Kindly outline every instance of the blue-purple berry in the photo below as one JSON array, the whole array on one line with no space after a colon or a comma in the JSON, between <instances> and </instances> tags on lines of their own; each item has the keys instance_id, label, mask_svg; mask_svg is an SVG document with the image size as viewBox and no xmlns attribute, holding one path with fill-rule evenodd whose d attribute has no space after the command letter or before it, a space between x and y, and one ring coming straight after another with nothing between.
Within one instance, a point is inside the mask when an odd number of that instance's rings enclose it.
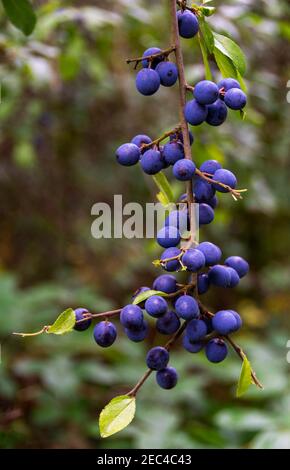
<instances>
[{"instance_id":1,"label":"blue-purple berry","mask_svg":"<svg viewBox=\"0 0 290 470\"><path fill-rule=\"evenodd\" d=\"M230 272L228 270L226 266L220 265L215 265L210 269L209 274L208 273L210 283L216 286L221 287L229 287L231 280Z\"/></svg>"},{"instance_id":2,"label":"blue-purple berry","mask_svg":"<svg viewBox=\"0 0 290 470\"><path fill-rule=\"evenodd\" d=\"M113 323L112 323L108 321L102 321L95 326L93 335L96 342L99 346L104 347L104 348L109 347L113 344L116 339L117 335L117 331L116 328Z\"/></svg>"},{"instance_id":3,"label":"blue-purple berry","mask_svg":"<svg viewBox=\"0 0 290 470\"><path fill-rule=\"evenodd\" d=\"M155 280L153 284L153 289L155 290L164 292L169 294L172 293L176 292L177 288L177 283L176 278L172 275L168 274L164 274L159 276L155 279Z\"/></svg>"},{"instance_id":4,"label":"blue-purple berry","mask_svg":"<svg viewBox=\"0 0 290 470\"><path fill-rule=\"evenodd\" d=\"M158 74L160 79L161 85L166 86L164 87L169 87L173 86L176 82L178 78L178 70L176 64L172 62L166 61L164 61L159 63L156 67L156 71Z\"/></svg>"},{"instance_id":5,"label":"blue-purple berry","mask_svg":"<svg viewBox=\"0 0 290 470\"><path fill-rule=\"evenodd\" d=\"M198 319L192 319L187 325L186 330L186 334L191 342L195 342L199 341L204 338L205 335L206 337L207 331L207 327L206 323L202 320Z\"/></svg>"},{"instance_id":6,"label":"blue-purple berry","mask_svg":"<svg viewBox=\"0 0 290 470\"><path fill-rule=\"evenodd\" d=\"M173 174L175 178L181 181L187 181L192 179L195 173L196 167L192 160L186 159L181 159L183 160L179 160L174 164L173 169Z\"/></svg>"},{"instance_id":7,"label":"blue-purple berry","mask_svg":"<svg viewBox=\"0 0 290 470\"><path fill-rule=\"evenodd\" d=\"M159 230L158 234L157 235L157 240L160 246L164 247L165 248L173 247L179 244L181 237L179 230L176 227L172 226L166 226Z\"/></svg>"},{"instance_id":8,"label":"blue-purple berry","mask_svg":"<svg viewBox=\"0 0 290 470\"><path fill-rule=\"evenodd\" d=\"M156 47L150 47L152 48L148 48L143 54L144 59L142 61L142 66L143 68L147 68L149 67L149 63L150 61L145 57L151 56L155 54L158 54L162 52L160 48ZM158 64L164 60L163 54L159 56L154 58L153 59L151 62L151 68L154 69L155 69Z\"/></svg>"},{"instance_id":9,"label":"blue-purple berry","mask_svg":"<svg viewBox=\"0 0 290 470\"><path fill-rule=\"evenodd\" d=\"M184 111L185 116L186 120L189 124L194 125L194 126L199 125L205 121L207 117L208 111L207 106L199 104L195 99L194 100L188 101L185 106Z\"/></svg>"},{"instance_id":10,"label":"blue-purple berry","mask_svg":"<svg viewBox=\"0 0 290 470\"><path fill-rule=\"evenodd\" d=\"M225 93L224 97L224 101L227 106L231 109L235 110L239 110L243 109L246 105L247 101L247 97L243 91L241 89L237 88L231 88Z\"/></svg>"},{"instance_id":11,"label":"blue-purple berry","mask_svg":"<svg viewBox=\"0 0 290 470\"><path fill-rule=\"evenodd\" d=\"M88 310L84 308L78 308L74 310L76 322L74 328L77 331L83 331L89 328L92 322L93 321L89 318L85 320L83 319L86 318L86 315L84 314L88 313Z\"/></svg>"},{"instance_id":12,"label":"blue-purple berry","mask_svg":"<svg viewBox=\"0 0 290 470\"><path fill-rule=\"evenodd\" d=\"M180 325L180 320L179 318L174 311L168 311L161 317L157 319L156 324L156 328L158 332L164 335L169 335L173 334L179 329Z\"/></svg>"},{"instance_id":13,"label":"blue-purple berry","mask_svg":"<svg viewBox=\"0 0 290 470\"><path fill-rule=\"evenodd\" d=\"M201 295L205 294L208 290L210 286L210 284L207 273L201 273L203 274L199 274L197 278L197 290L199 295Z\"/></svg>"},{"instance_id":14,"label":"blue-purple berry","mask_svg":"<svg viewBox=\"0 0 290 470\"><path fill-rule=\"evenodd\" d=\"M190 320L196 318L199 314L199 308L196 299L188 295L183 295L179 298L178 298L175 304L175 308L177 315L185 320Z\"/></svg>"},{"instance_id":15,"label":"blue-purple berry","mask_svg":"<svg viewBox=\"0 0 290 470\"><path fill-rule=\"evenodd\" d=\"M140 150L138 146L132 143L127 143L122 145L117 149L116 154L116 158L118 163L124 166L131 166L135 164L139 161L141 155Z\"/></svg>"},{"instance_id":16,"label":"blue-purple berry","mask_svg":"<svg viewBox=\"0 0 290 470\"><path fill-rule=\"evenodd\" d=\"M206 225L211 223L214 219L214 211L211 206L205 203L200 203L199 206L199 225Z\"/></svg>"},{"instance_id":17,"label":"blue-purple berry","mask_svg":"<svg viewBox=\"0 0 290 470\"><path fill-rule=\"evenodd\" d=\"M144 68L139 71L136 77L136 87L137 89L142 95L149 96L153 95L159 88L160 86L160 79L158 74L155 70L147 68Z\"/></svg>"},{"instance_id":18,"label":"blue-purple berry","mask_svg":"<svg viewBox=\"0 0 290 470\"><path fill-rule=\"evenodd\" d=\"M207 80L204 80L197 83L194 88L193 94L198 103L204 105L210 105L215 102L218 98L219 92L219 90L216 84L211 81Z\"/></svg>"},{"instance_id":19,"label":"blue-purple berry","mask_svg":"<svg viewBox=\"0 0 290 470\"><path fill-rule=\"evenodd\" d=\"M166 313L168 308L168 306L166 301L163 297L156 295L152 296L146 300L145 305L145 309L147 313L151 316L156 318L160 317Z\"/></svg>"},{"instance_id":20,"label":"blue-purple berry","mask_svg":"<svg viewBox=\"0 0 290 470\"><path fill-rule=\"evenodd\" d=\"M167 249L161 254L160 260L164 260L177 257L181 254L181 250L175 247L171 247ZM163 266L165 270L171 272L176 271L181 267L180 263L178 259L172 259L168 261L163 265Z\"/></svg>"},{"instance_id":21,"label":"blue-purple berry","mask_svg":"<svg viewBox=\"0 0 290 470\"><path fill-rule=\"evenodd\" d=\"M136 145L140 148L142 145L146 144L150 144L152 141L152 139L148 136L144 134L138 134L140 135L136 135L131 141L131 143Z\"/></svg>"},{"instance_id":22,"label":"blue-purple berry","mask_svg":"<svg viewBox=\"0 0 290 470\"><path fill-rule=\"evenodd\" d=\"M218 264L222 256L222 252L218 246L210 242L205 241L207 242L202 242L195 248L198 250L202 252L205 258L205 265L208 266Z\"/></svg>"},{"instance_id":23,"label":"blue-purple berry","mask_svg":"<svg viewBox=\"0 0 290 470\"><path fill-rule=\"evenodd\" d=\"M216 102L208 106L208 112L206 120L207 123L212 126L219 126L223 124L226 120L228 112L227 107L224 102L220 99L219 98Z\"/></svg>"},{"instance_id":24,"label":"blue-purple berry","mask_svg":"<svg viewBox=\"0 0 290 470\"><path fill-rule=\"evenodd\" d=\"M146 174L152 175L156 174L161 171L164 167L164 161L161 152L158 150L150 149L146 151L143 153L140 163L143 170Z\"/></svg>"},{"instance_id":25,"label":"blue-purple berry","mask_svg":"<svg viewBox=\"0 0 290 470\"><path fill-rule=\"evenodd\" d=\"M176 386L178 379L178 375L176 369L172 367L166 367L166 368L156 372L156 380L159 386L164 389L171 389Z\"/></svg>"},{"instance_id":26,"label":"blue-purple berry","mask_svg":"<svg viewBox=\"0 0 290 470\"><path fill-rule=\"evenodd\" d=\"M199 27L199 23L197 18L191 11L187 10L181 11L183 10L179 10L177 13L178 24L179 32L180 36L187 39L192 38L198 33Z\"/></svg>"},{"instance_id":27,"label":"blue-purple berry","mask_svg":"<svg viewBox=\"0 0 290 470\"><path fill-rule=\"evenodd\" d=\"M124 306L121 311L120 316L120 321L122 325L126 328L133 329L141 329L143 324L143 314L142 310L139 306L131 304Z\"/></svg>"},{"instance_id":28,"label":"blue-purple berry","mask_svg":"<svg viewBox=\"0 0 290 470\"><path fill-rule=\"evenodd\" d=\"M164 145L163 151L163 155L165 162L169 165L173 165L179 160L183 159L185 155L184 154L183 144L179 142L175 142L173 141Z\"/></svg>"},{"instance_id":29,"label":"blue-purple berry","mask_svg":"<svg viewBox=\"0 0 290 470\"><path fill-rule=\"evenodd\" d=\"M238 274L240 278L244 277L249 271L249 265L247 261L243 258L239 256L230 256L232 257L228 257L225 261L225 265L226 265L234 269Z\"/></svg>"},{"instance_id":30,"label":"blue-purple berry","mask_svg":"<svg viewBox=\"0 0 290 470\"><path fill-rule=\"evenodd\" d=\"M169 361L169 354L168 350L163 347L158 346L149 350L146 357L146 363L149 369L156 370L158 371L162 369L166 368L167 365Z\"/></svg>"},{"instance_id":31,"label":"blue-purple berry","mask_svg":"<svg viewBox=\"0 0 290 470\"><path fill-rule=\"evenodd\" d=\"M182 342L184 349L191 353L196 353L200 352L203 348L204 347L204 343L200 341L198 342L191 342L186 334L184 334L182 340Z\"/></svg>"},{"instance_id":32,"label":"blue-purple berry","mask_svg":"<svg viewBox=\"0 0 290 470\"><path fill-rule=\"evenodd\" d=\"M223 184L228 186L233 189L236 188L237 184L237 180L234 174L230 171L226 169L219 169L214 173L213 178L213 180L217 181ZM215 182L214 186L217 191L224 193L229 192L229 189L225 188L219 184Z\"/></svg>"},{"instance_id":33,"label":"blue-purple berry","mask_svg":"<svg viewBox=\"0 0 290 470\"><path fill-rule=\"evenodd\" d=\"M182 262L184 266L186 266L189 271L193 272L197 272L202 268L205 266L205 258L202 252L196 249L188 249L185 253L182 258Z\"/></svg>"},{"instance_id":34,"label":"blue-purple berry","mask_svg":"<svg viewBox=\"0 0 290 470\"><path fill-rule=\"evenodd\" d=\"M205 349L206 356L209 361L213 363L217 363L221 362L226 358L228 353L228 349L226 343L221 339L216 338L209 341L206 346Z\"/></svg>"}]
</instances>

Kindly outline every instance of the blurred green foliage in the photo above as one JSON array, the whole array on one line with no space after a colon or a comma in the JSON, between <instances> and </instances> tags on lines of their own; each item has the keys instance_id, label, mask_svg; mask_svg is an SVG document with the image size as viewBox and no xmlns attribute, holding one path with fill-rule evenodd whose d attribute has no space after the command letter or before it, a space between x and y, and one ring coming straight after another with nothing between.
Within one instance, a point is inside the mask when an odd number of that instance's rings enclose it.
<instances>
[{"instance_id":1,"label":"blurred green foliage","mask_svg":"<svg viewBox=\"0 0 290 470\"><path fill-rule=\"evenodd\" d=\"M115 164L114 149L143 131L154 137L177 123L177 91L164 89L149 101L135 92L134 71L125 64L124 58L139 55L150 45L167 46L169 33L165 2L149 0L87 1L40 1L35 2L38 21L34 33L28 38L8 23L4 14L0 12L0 76L2 97L0 108L0 216L0 327L2 358L0 369L0 447L76 448L87 447L189 448L212 447L290 448L289 407L289 365L286 361L286 343L289 338L290 266L289 244L290 226L289 104L286 99L289 77L290 8L287 0L235 0L214 1L218 12L208 20L218 33L229 34L243 48L248 60L246 79L250 100L246 122L233 112L221 130L202 126L195 131L194 158L197 164L207 158L216 158L239 175L239 187L248 187L244 201L236 203L226 196L221 197L215 224L202 230L201 237L219 244L226 255L236 253L246 257L251 265L251 275L234 291L213 290L205 300L212 309L235 306L244 318L245 328L238 342L242 344L265 387L263 392L252 390L240 401L233 397L241 363L234 354L221 366L208 365L202 356L175 351L171 360L180 373L180 384L169 393L156 387L152 377L138 396L136 419L130 427L115 437L102 441L98 438L97 416L100 409L114 396L125 392L137 380L144 365L145 350L160 338L151 337L146 344L132 344L121 335L113 349L104 351L96 347L89 332L61 337L14 338L11 331L33 331L52 322L65 307L85 306L96 312L123 305L139 285L151 285L156 269L150 264L159 252L153 240L94 240L90 232L92 204L99 201L112 202L114 194L123 194L124 201L147 202L155 198L156 188L137 168L123 170ZM191 84L203 77L202 59L195 41L184 41L188 80ZM214 78L220 77L212 61ZM177 195L182 186L173 188Z\"/></svg>"}]
</instances>

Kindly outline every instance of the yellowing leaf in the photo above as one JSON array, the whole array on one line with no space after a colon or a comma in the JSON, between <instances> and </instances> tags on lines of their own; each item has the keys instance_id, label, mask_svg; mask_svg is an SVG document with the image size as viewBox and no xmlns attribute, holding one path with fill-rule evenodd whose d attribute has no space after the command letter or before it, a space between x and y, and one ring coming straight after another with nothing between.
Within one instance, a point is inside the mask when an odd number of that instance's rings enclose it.
<instances>
[{"instance_id":1,"label":"yellowing leaf","mask_svg":"<svg viewBox=\"0 0 290 470\"><path fill-rule=\"evenodd\" d=\"M163 205L167 205L175 201L174 200L172 189L170 184L167 178L163 172L160 172L152 177L155 183L161 192L162 194L162 200L160 200L160 192L158 198Z\"/></svg>"},{"instance_id":2,"label":"yellowing leaf","mask_svg":"<svg viewBox=\"0 0 290 470\"><path fill-rule=\"evenodd\" d=\"M110 436L120 431L129 425L133 419L135 414L136 408L136 404L135 397L131 397L127 395L121 395L111 400L105 407L100 414L99 423L101 437L105 438Z\"/></svg>"},{"instance_id":3,"label":"yellowing leaf","mask_svg":"<svg viewBox=\"0 0 290 470\"><path fill-rule=\"evenodd\" d=\"M251 384L253 383L251 373L251 366L249 361L245 355L243 362L239 379L236 394L237 397L241 397L248 389Z\"/></svg>"},{"instance_id":4,"label":"yellowing leaf","mask_svg":"<svg viewBox=\"0 0 290 470\"><path fill-rule=\"evenodd\" d=\"M72 331L75 325L76 320L74 310L70 308L60 314L59 316L53 324L53 325L49 326L46 333L60 335Z\"/></svg>"},{"instance_id":5,"label":"yellowing leaf","mask_svg":"<svg viewBox=\"0 0 290 470\"><path fill-rule=\"evenodd\" d=\"M138 304L146 300L150 297L154 295L156 295L165 297L169 294L166 294L165 292L153 290L148 290L144 292L142 292L134 299L133 304L137 305Z\"/></svg>"}]
</instances>

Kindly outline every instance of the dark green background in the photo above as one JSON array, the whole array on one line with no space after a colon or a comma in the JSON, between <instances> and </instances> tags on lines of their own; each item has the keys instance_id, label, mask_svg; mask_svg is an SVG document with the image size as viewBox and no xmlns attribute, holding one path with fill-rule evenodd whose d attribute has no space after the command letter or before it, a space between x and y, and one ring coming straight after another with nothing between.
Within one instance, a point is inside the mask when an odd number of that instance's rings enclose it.
<instances>
[{"instance_id":1,"label":"dark green background","mask_svg":"<svg viewBox=\"0 0 290 470\"><path fill-rule=\"evenodd\" d=\"M146 344L132 344L121 334L111 350L100 350L92 339L92 331L60 337L17 338L10 335L12 331L33 331L50 322L66 307L86 306L96 312L125 304L139 285L150 285L157 272L151 263L160 251L152 240L94 240L90 234L92 205L97 201L112 202L113 194L123 194L124 200L143 203L154 200L156 189L137 167L127 169L116 165L114 154L116 147L142 132L155 137L177 123L177 88L163 89L152 98L145 98L135 92L133 67L125 64L124 58L142 54L144 49L153 45L164 47L168 44L169 25L165 1L107 1L37 1L38 24L35 31L28 39L8 24L1 9L0 76L2 86L2 101L0 107L0 251L1 263L0 286L0 329L2 352L0 371L0 447L5 448L111 448L115 447L198 448L211 447L290 448L289 397L290 367L286 360L289 331L290 278L289 245L290 225L289 104L285 98L290 91L289 44L290 36L289 5L286 0L214 1L219 11L209 20L217 32L229 34L243 47L248 59L247 82L249 93L247 121L241 122L238 113L231 112L227 123L217 130L203 125L195 132L194 159L197 164L208 158L215 158L238 175L239 187L249 189L243 201L235 203L229 195L221 195L215 223L201 232L201 238L220 244L225 255L238 254L247 257L252 271L237 289L229 291L214 289L205 299L213 310L225 307L235 308L242 314L245 326L237 339L244 347L265 389L261 392L253 388L241 401L234 397L241 364L233 353L222 365L209 365L202 355L190 355L178 348L172 355L172 363L180 373L179 385L169 393L159 389L151 378L139 394L135 421L125 431L107 440L100 440L97 421L99 411L114 396L125 392L136 382L144 368L144 357L149 345L161 341L152 334ZM188 82L193 84L203 76L201 57L195 40L184 41Z\"/></svg>"}]
</instances>

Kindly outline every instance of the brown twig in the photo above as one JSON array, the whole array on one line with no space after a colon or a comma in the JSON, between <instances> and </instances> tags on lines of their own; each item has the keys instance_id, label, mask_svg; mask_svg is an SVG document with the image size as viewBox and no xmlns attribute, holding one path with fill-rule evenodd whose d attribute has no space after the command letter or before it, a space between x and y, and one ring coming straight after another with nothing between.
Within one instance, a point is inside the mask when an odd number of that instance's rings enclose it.
<instances>
[{"instance_id":1,"label":"brown twig","mask_svg":"<svg viewBox=\"0 0 290 470\"><path fill-rule=\"evenodd\" d=\"M175 46L172 46L159 52L148 56L143 57L145 56L134 58L125 59L127 64L134 63L136 64L136 66L143 60L148 60L148 62L152 62L154 59L162 56L166 57L175 50Z\"/></svg>"},{"instance_id":2,"label":"brown twig","mask_svg":"<svg viewBox=\"0 0 290 470\"><path fill-rule=\"evenodd\" d=\"M210 174L203 172L198 169L196 169L196 174L210 184L213 184L218 185L223 188L228 192L230 192L234 200L241 199L242 199L242 197L241 193L247 191L247 189L243 189L237 190L233 188L230 187L230 186L213 179Z\"/></svg>"},{"instance_id":3,"label":"brown twig","mask_svg":"<svg viewBox=\"0 0 290 470\"><path fill-rule=\"evenodd\" d=\"M130 396L135 397L138 392L142 386L151 374L153 371L152 369L148 369L133 388L127 395ZM182 334L186 327L187 323L186 320L172 337L165 345L164 348L168 350L169 351L171 347L172 347Z\"/></svg>"},{"instance_id":4,"label":"brown twig","mask_svg":"<svg viewBox=\"0 0 290 470\"><path fill-rule=\"evenodd\" d=\"M171 130L164 133L162 135L151 142L147 144L143 144L141 147L142 152L143 151L148 148L150 148L153 146L157 145L164 140L174 134L176 134L181 131L181 127L182 126L178 125L176 127Z\"/></svg>"}]
</instances>

